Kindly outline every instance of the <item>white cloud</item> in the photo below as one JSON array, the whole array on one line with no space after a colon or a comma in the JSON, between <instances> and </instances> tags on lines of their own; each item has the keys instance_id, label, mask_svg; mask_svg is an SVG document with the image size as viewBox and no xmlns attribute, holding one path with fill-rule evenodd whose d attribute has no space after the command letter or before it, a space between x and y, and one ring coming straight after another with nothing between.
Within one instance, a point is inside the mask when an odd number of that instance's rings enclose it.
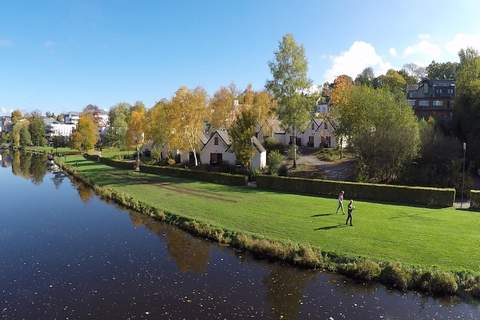
<instances>
[{"instance_id":1,"label":"white cloud","mask_svg":"<svg viewBox=\"0 0 480 320\"><path fill-rule=\"evenodd\" d=\"M0 48L4 48L11 47L13 46L13 42L11 40L5 39L0 39Z\"/></svg>"},{"instance_id":2,"label":"white cloud","mask_svg":"<svg viewBox=\"0 0 480 320\"><path fill-rule=\"evenodd\" d=\"M391 64L383 60L381 56L377 54L375 48L369 43L362 41L355 41L347 51L343 52L338 55L331 57L333 64L325 73L325 80L331 82L338 76L344 74L348 75L353 78L354 78L366 68L371 66L376 74L381 74L386 72L391 66Z\"/></svg>"},{"instance_id":3,"label":"white cloud","mask_svg":"<svg viewBox=\"0 0 480 320\"><path fill-rule=\"evenodd\" d=\"M413 59L416 64L424 65L429 63L433 60L438 60L442 58L443 52L441 46L429 40L425 39L421 39L418 42L405 48L403 52L403 57L406 58Z\"/></svg>"},{"instance_id":4,"label":"white cloud","mask_svg":"<svg viewBox=\"0 0 480 320\"><path fill-rule=\"evenodd\" d=\"M480 35L457 33L451 41L447 42L446 46L446 50L451 54L455 54L456 56L460 50L468 47L472 47L480 51Z\"/></svg>"},{"instance_id":5,"label":"white cloud","mask_svg":"<svg viewBox=\"0 0 480 320\"><path fill-rule=\"evenodd\" d=\"M392 57L396 57L398 54L397 50L395 48L391 48L390 47L389 52Z\"/></svg>"}]
</instances>

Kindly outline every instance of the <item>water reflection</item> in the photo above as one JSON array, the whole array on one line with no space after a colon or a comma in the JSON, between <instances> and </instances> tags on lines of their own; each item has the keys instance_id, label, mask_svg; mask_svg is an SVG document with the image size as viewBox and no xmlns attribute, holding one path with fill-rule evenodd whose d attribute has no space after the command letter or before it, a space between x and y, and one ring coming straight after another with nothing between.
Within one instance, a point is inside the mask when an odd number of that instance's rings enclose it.
<instances>
[{"instance_id":1,"label":"water reflection","mask_svg":"<svg viewBox=\"0 0 480 320\"><path fill-rule=\"evenodd\" d=\"M83 183L78 181L74 181L73 184L74 184L76 188L80 198L83 203L87 203L91 200L94 195L94 193L92 189L88 186Z\"/></svg>"},{"instance_id":2,"label":"water reflection","mask_svg":"<svg viewBox=\"0 0 480 320\"><path fill-rule=\"evenodd\" d=\"M67 178L63 173L47 173L39 167L45 158L17 154L2 155L1 166L12 166L12 170L0 168L0 241L0 271L1 302L0 319L215 319L480 319L480 309L478 305L461 302L457 304L412 293L403 294L378 285L364 286L337 275L298 269L257 259L246 253L235 253L232 249L193 237L176 228L134 212L128 212L102 200L82 184L62 182ZM25 178L36 181L39 185L21 181Z\"/></svg>"},{"instance_id":3,"label":"water reflection","mask_svg":"<svg viewBox=\"0 0 480 320\"><path fill-rule=\"evenodd\" d=\"M300 308L303 303L302 302L305 290L308 285L314 278L316 274L312 271L304 271L279 265L272 265L271 272L264 278L263 282L267 291L267 298L271 306L272 313L275 319L298 319Z\"/></svg>"},{"instance_id":4,"label":"water reflection","mask_svg":"<svg viewBox=\"0 0 480 320\"><path fill-rule=\"evenodd\" d=\"M35 154L26 152L22 152L16 151L10 156L12 157L11 164L8 160L4 163L2 160L2 167L4 164L6 168L6 166L11 165L13 174L22 177L31 181L35 184L41 184L47 172L47 156L43 154ZM7 159L10 157L6 156L1 158Z\"/></svg>"},{"instance_id":5,"label":"water reflection","mask_svg":"<svg viewBox=\"0 0 480 320\"><path fill-rule=\"evenodd\" d=\"M209 255L211 243L194 237L174 227L162 224L149 217L133 212L129 212L130 218L133 224L136 226L142 225L152 232L166 239L167 249L170 256L174 261L179 271L186 272L203 273L207 271L209 259Z\"/></svg>"}]
</instances>

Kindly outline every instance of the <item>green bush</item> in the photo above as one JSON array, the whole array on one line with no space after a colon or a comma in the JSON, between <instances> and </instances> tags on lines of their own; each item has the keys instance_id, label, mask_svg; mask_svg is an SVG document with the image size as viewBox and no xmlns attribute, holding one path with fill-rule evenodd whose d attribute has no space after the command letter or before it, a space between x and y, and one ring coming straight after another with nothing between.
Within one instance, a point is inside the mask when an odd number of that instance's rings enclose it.
<instances>
[{"instance_id":1,"label":"green bush","mask_svg":"<svg viewBox=\"0 0 480 320\"><path fill-rule=\"evenodd\" d=\"M341 154L339 149L331 148L323 148L316 152L315 153L315 154L319 160L326 161L333 161L341 159Z\"/></svg>"},{"instance_id":2,"label":"green bush","mask_svg":"<svg viewBox=\"0 0 480 320\"><path fill-rule=\"evenodd\" d=\"M269 153L267 159L267 164L269 169L269 173L272 175L277 175L280 167L282 163L284 157L283 156L279 151L276 150Z\"/></svg>"},{"instance_id":3,"label":"green bush","mask_svg":"<svg viewBox=\"0 0 480 320\"><path fill-rule=\"evenodd\" d=\"M408 271L403 268L400 263L388 263L383 269L380 274L380 281L384 284L390 287L395 288L402 291L406 291L408 289L411 276Z\"/></svg>"},{"instance_id":4,"label":"green bush","mask_svg":"<svg viewBox=\"0 0 480 320\"><path fill-rule=\"evenodd\" d=\"M284 192L300 194L307 194L331 197L337 197L339 192L343 190L348 198L376 201L420 205L438 207L449 207L453 206L455 195L455 189L444 189L424 187L414 187L390 185L374 184L314 179L277 177L262 175L257 177L257 186L261 188Z\"/></svg>"},{"instance_id":5,"label":"green bush","mask_svg":"<svg viewBox=\"0 0 480 320\"><path fill-rule=\"evenodd\" d=\"M480 209L480 190L471 190L470 193L470 201L471 201L470 205L470 209L474 209L476 210Z\"/></svg>"}]
</instances>

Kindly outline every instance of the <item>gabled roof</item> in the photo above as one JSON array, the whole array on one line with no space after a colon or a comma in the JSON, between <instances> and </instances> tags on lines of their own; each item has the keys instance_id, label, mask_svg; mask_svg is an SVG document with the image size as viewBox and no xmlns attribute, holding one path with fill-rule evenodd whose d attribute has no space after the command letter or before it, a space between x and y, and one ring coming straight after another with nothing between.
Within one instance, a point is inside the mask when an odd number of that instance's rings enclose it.
<instances>
[{"instance_id":1,"label":"gabled roof","mask_svg":"<svg viewBox=\"0 0 480 320\"><path fill-rule=\"evenodd\" d=\"M230 148L231 144L231 139L226 129L218 129L214 131L213 131L210 136L209 138L204 144L202 148L202 151L205 147L215 135L217 135L223 140L227 147L226 151L227 150Z\"/></svg>"},{"instance_id":2,"label":"gabled roof","mask_svg":"<svg viewBox=\"0 0 480 320\"><path fill-rule=\"evenodd\" d=\"M257 138L255 136L250 140L252 140L252 144L253 144L259 153L266 152L266 150Z\"/></svg>"}]
</instances>

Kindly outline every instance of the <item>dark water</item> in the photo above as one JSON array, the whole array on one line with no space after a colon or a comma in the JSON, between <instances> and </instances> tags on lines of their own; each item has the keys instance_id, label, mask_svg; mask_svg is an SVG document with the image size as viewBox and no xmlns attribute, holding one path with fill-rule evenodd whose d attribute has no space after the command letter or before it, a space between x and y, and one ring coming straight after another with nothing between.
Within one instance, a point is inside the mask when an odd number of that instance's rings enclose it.
<instances>
[{"instance_id":1,"label":"dark water","mask_svg":"<svg viewBox=\"0 0 480 320\"><path fill-rule=\"evenodd\" d=\"M47 172L44 157L17 153L11 156L3 154L0 169L0 319L294 319L480 319L480 308L478 304L429 298L413 293L404 295L377 285L365 286L336 275L300 270L279 264L253 258L247 254L192 237L186 233L101 200L88 189L71 181L63 175Z\"/></svg>"}]
</instances>

